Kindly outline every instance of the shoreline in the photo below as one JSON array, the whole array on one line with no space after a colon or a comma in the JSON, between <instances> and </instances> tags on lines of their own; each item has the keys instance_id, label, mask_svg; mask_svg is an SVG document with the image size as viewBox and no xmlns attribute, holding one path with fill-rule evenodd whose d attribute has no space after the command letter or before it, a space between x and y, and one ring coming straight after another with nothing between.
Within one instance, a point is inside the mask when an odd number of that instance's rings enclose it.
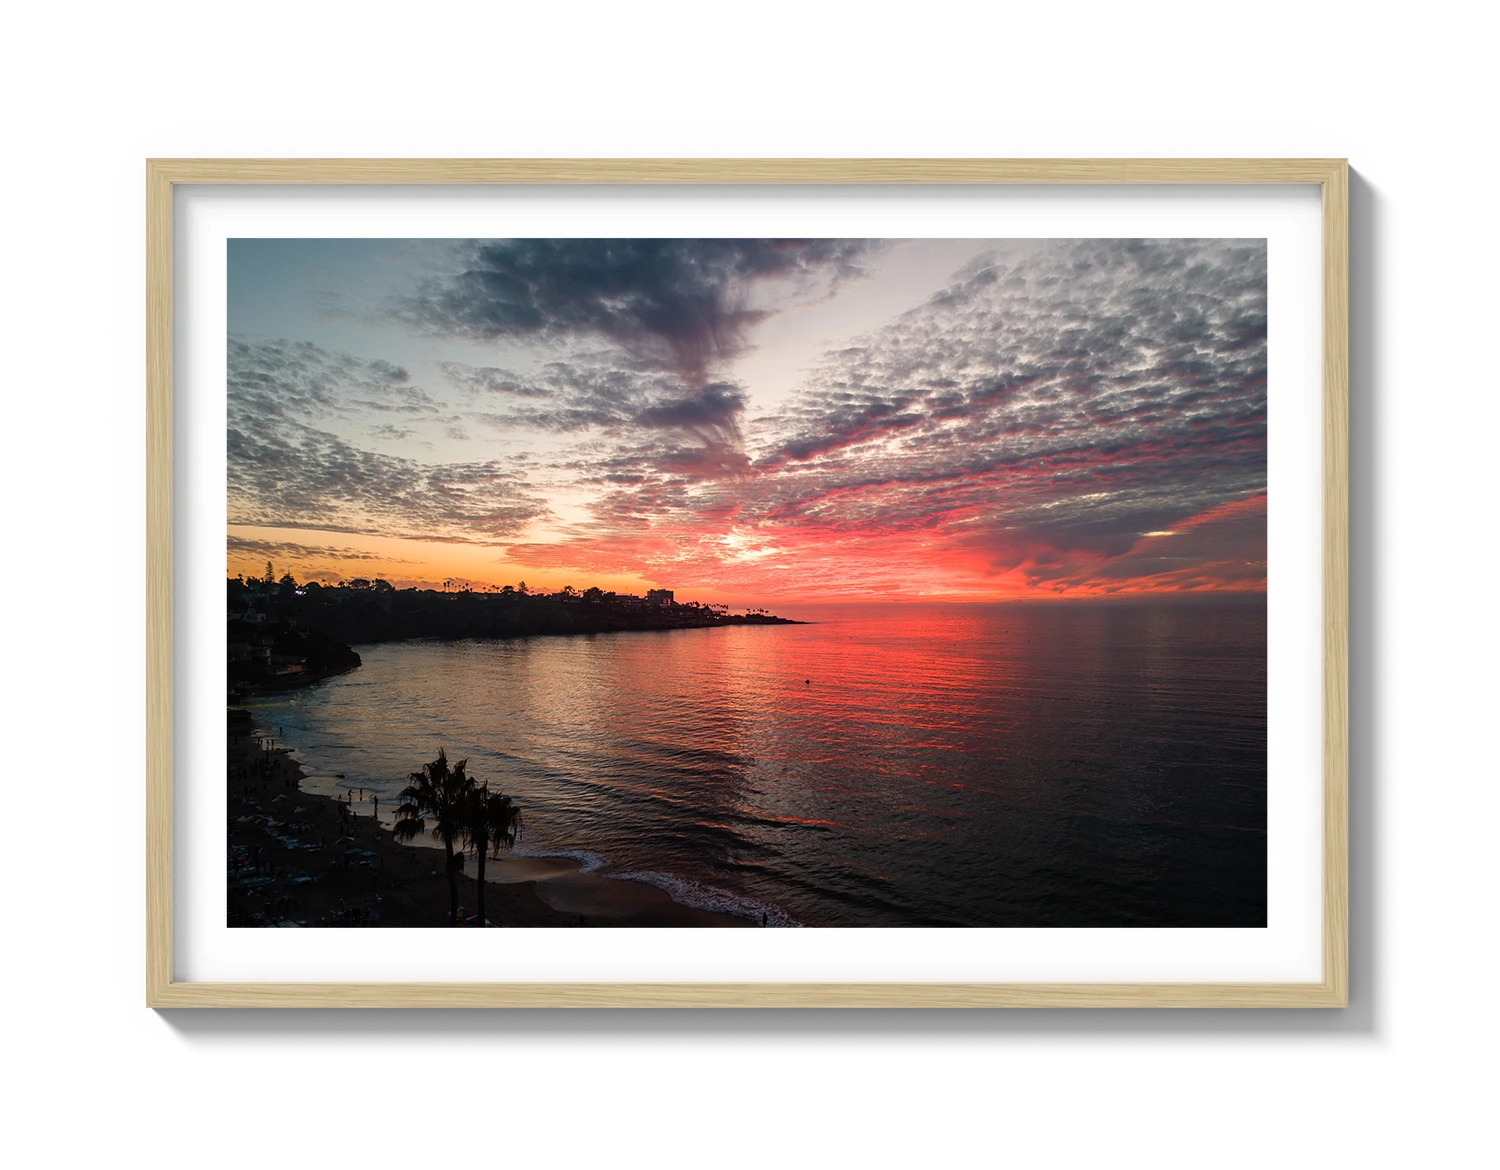
<instances>
[{"instance_id":1,"label":"shoreline","mask_svg":"<svg viewBox=\"0 0 1500 1170\"><path fill-rule=\"evenodd\" d=\"M439 843L401 843L363 807L300 788L306 774L288 747L263 747L272 737L247 712L238 720L230 716L227 769L228 866L228 924L232 927L367 927L448 928L449 894ZM486 860L486 916L488 925L502 927L654 927L755 928L758 924L738 916L682 905L657 886L582 872L582 863L570 857L502 856ZM471 856L459 881L459 905L472 914L477 880Z\"/></svg>"},{"instance_id":2,"label":"shoreline","mask_svg":"<svg viewBox=\"0 0 1500 1170\"><path fill-rule=\"evenodd\" d=\"M412 642L461 642L465 641L502 642L535 638L563 638L665 633L686 630L713 629L739 625L814 625L819 623L806 620L776 618L771 620L735 621L675 626L640 627L598 630L547 630L512 633L476 633L438 634L417 633L359 639L341 646L355 655L356 662L314 672L303 672L245 683L231 688L230 704L309 687L357 670L362 666L355 646L373 647Z\"/></svg>"}]
</instances>

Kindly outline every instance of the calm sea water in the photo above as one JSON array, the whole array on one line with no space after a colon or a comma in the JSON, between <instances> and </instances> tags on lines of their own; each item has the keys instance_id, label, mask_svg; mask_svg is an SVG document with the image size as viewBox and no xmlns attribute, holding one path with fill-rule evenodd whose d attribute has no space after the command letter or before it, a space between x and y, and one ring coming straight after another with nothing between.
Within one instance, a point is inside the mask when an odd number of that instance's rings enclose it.
<instances>
[{"instance_id":1,"label":"calm sea water","mask_svg":"<svg viewBox=\"0 0 1500 1170\"><path fill-rule=\"evenodd\" d=\"M1264 926L1266 913L1265 605L1259 599L1227 605L955 604L789 607L782 612L817 624L484 641L424 641L358 647L365 664L352 674L255 704L325 787L363 787L378 794L386 821L407 775L445 746L451 759L468 757L472 774L516 796L525 813L523 852L574 855L599 872L654 882L684 901L786 925Z\"/></svg>"}]
</instances>

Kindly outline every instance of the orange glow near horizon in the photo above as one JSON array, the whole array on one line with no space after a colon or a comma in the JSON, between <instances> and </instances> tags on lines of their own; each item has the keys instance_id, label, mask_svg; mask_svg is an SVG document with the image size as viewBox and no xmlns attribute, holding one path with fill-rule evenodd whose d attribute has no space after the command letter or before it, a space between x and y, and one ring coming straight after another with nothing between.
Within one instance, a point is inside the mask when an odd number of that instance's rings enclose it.
<instances>
[{"instance_id":1,"label":"orange glow near horizon","mask_svg":"<svg viewBox=\"0 0 1500 1170\"><path fill-rule=\"evenodd\" d=\"M261 576L267 560L301 580L387 579L398 587L441 588L447 582L482 590L525 582L532 592L596 586L607 591L640 594L651 588L671 588L683 599L739 603L930 600L977 601L1265 590L1264 491L1177 520L1170 529L1142 533L1127 550L1113 554L1089 549L1058 550L1031 537L1002 548L980 548L966 540L961 508L938 526L925 525L913 531L852 530L814 522L762 524L745 533L731 524L661 535L645 532L506 547L242 526L232 527L228 575Z\"/></svg>"}]
</instances>

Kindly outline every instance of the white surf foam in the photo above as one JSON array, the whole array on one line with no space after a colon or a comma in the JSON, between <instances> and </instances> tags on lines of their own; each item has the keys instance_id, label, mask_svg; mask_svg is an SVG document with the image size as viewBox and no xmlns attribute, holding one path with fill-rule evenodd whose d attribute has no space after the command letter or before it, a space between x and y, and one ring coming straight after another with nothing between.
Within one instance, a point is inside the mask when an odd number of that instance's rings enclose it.
<instances>
[{"instance_id":1,"label":"white surf foam","mask_svg":"<svg viewBox=\"0 0 1500 1170\"><path fill-rule=\"evenodd\" d=\"M638 870L606 872L610 860L596 853L575 849L544 849L519 845L507 851L513 855L531 858L565 858L579 861L582 873L594 874L614 880L631 881L651 885L666 892L675 902L692 908L733 915L767 927L802 927L802 923L778 905L709 886L668 873Z\"/></svg>"}]
</instances>

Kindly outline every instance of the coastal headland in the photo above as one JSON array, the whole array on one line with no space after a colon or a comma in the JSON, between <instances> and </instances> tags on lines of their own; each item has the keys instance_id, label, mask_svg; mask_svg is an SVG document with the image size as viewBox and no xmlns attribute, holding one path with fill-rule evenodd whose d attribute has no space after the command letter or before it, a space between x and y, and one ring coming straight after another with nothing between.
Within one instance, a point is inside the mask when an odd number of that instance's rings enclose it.
<instances>
[{"instance_id":1,"label":"coastal headland","mask_svg":"<svg viewBox=\"0 0 1500 1170\"><path fill-rule=\"evenodd\" d=\"M414 638L474 638L686 629L736 625L786 625L802 624L758 609L734 614L724 605L676 601L670 590L651 590L643 597L605 592L595 588L544 593L507 586L499 590L395 588L383 580L357 580L328 587L317 582L298 584L289 576L276 583L229 579L227 585L228 616L231 623L284 622L308 634L350 644L371 643Z\"/></svg>"},{"instance_id":2,"label":"coastal headland","mask_svg":"<svg viewBox=\"0 0 1500 1170\"><path fill-rule=\"evenodd\" d=\"M232 927L446 927L449 920L449 897L440 847L397 842L370 804L359 800L344 801L300 789L304 771L286 748L274 746L267 729L256 727L247 711L230 708L228 744L228 924ZM744 919L681 905L653 885L581 873L579 863L567 858L532 858L504 855L486 865L486 925L501 927L613 927L636 926L745 927L756 925ZM471 857L460 881L460 900L472 920L476 870Z\"/></svg>"}]
</instances>

